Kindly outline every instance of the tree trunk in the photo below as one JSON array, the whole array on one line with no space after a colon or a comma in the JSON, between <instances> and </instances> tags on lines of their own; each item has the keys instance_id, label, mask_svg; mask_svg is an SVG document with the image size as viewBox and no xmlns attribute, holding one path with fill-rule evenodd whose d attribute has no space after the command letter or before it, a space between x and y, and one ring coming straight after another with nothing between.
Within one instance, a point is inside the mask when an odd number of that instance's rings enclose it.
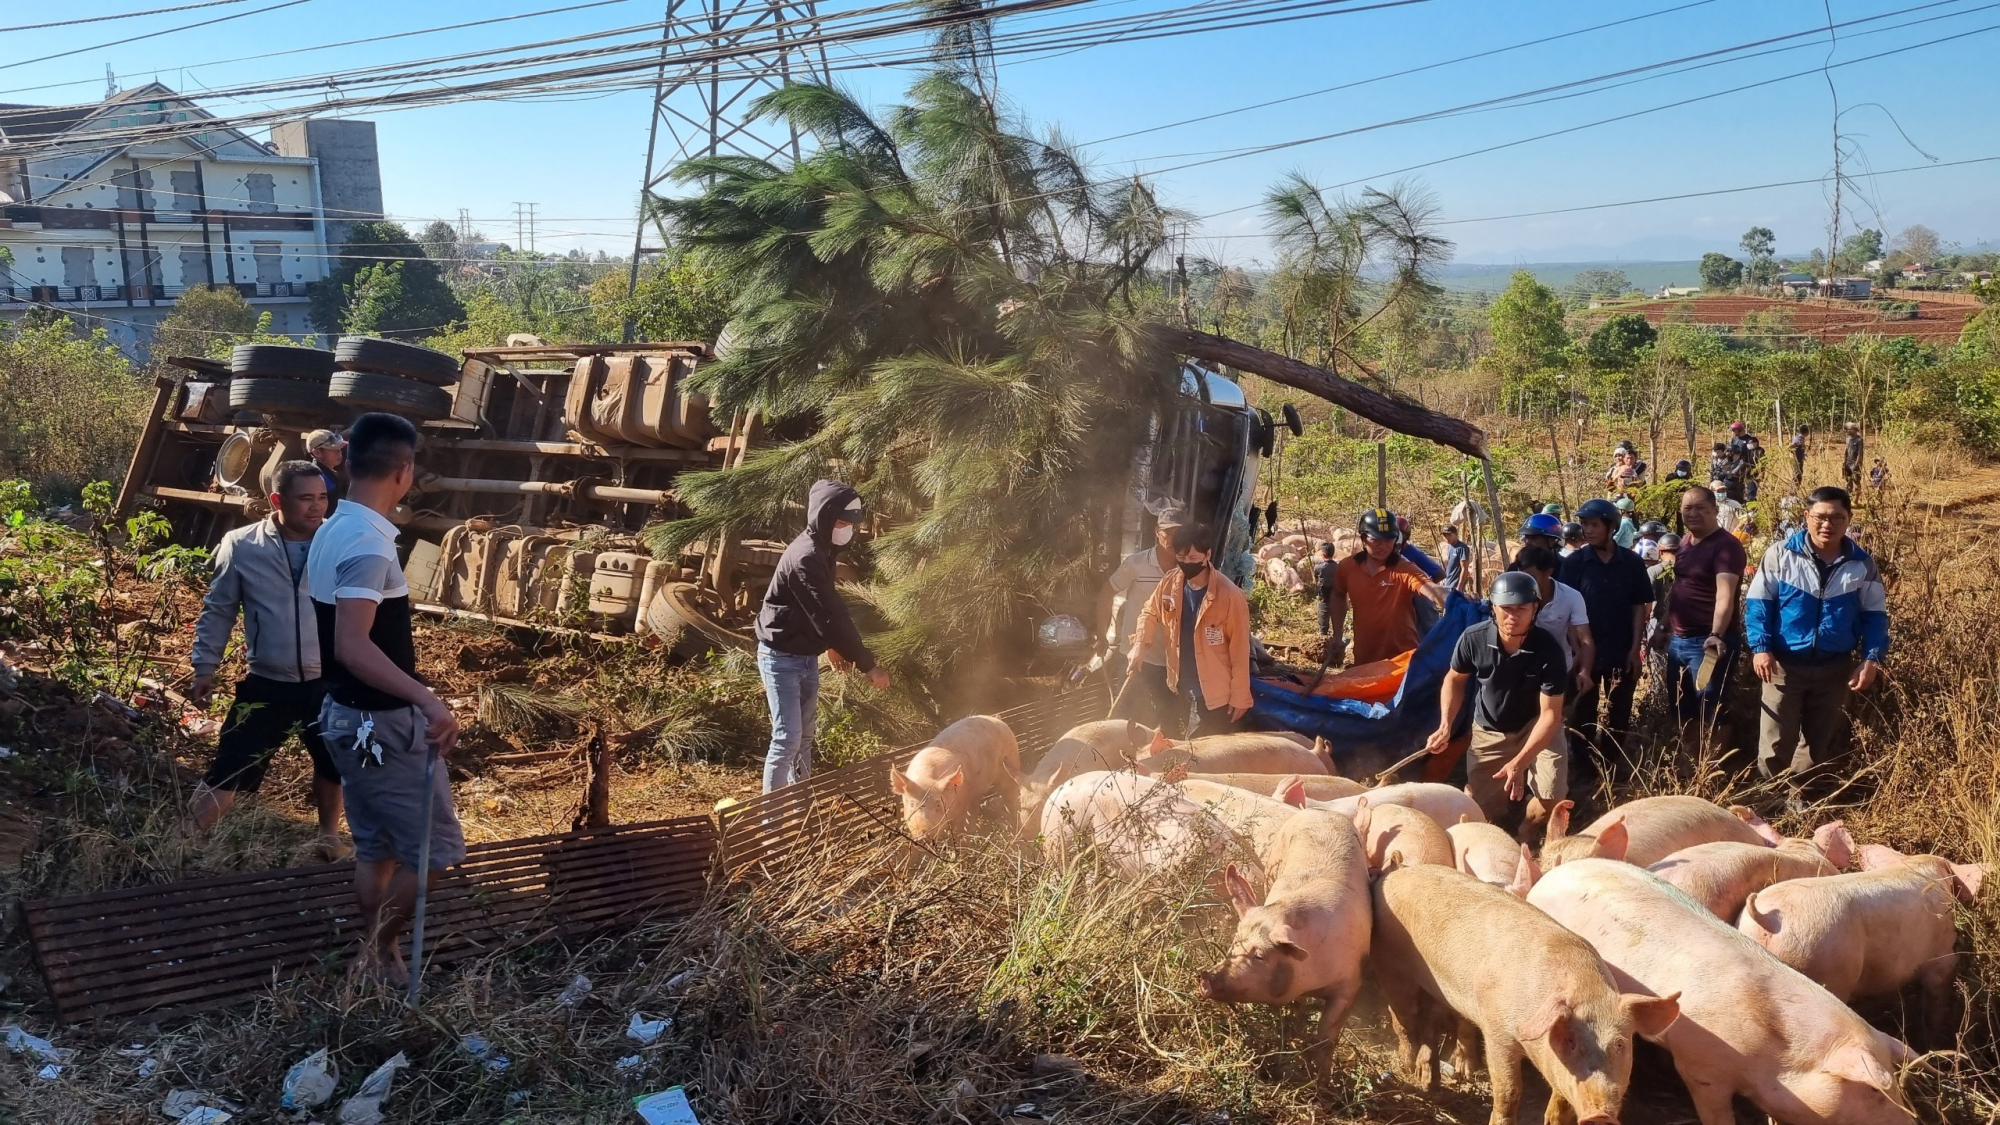
<instances>
[{"instance_id":1,"label":"tree trunk","mask_svg":"<svg viewBox=\"0 0 2000 1125\"><path fill-rule=\"evenodd\" d=\"M1394 431L1431 440L1475 457L1486 456L1487 434L1470 423L1379 392L1319 367L1221 336L1154 323L1147 328L1156 341L1173 351L1254 373L1280 384L1318 396Z\"/></svg>"}]
</instances>

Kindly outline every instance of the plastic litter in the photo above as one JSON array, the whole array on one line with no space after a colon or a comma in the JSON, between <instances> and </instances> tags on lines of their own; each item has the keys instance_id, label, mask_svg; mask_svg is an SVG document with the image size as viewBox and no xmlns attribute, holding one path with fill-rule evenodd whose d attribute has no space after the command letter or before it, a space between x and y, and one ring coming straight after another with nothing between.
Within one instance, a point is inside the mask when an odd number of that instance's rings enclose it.
<instances>
[{"instance_id":1,"label":"plastic litter","mask_svg":"<svg viewBox=\"0 0 2000 1125\"><path fill-rule=\"evenodd\" d=\"M11 747L4 746L0 746L0 760L9 759L13 757L14 753Z\"/></svg>"},{"instance_id":2,"label":"plastic litter","mask_svg":"<svg viewBox=\"0 0 2000 1125\"><path fill-rule=\"evenodd\" d=\"M665 983L665 989L669 991L677 990L696 978L699 974L699 970L691 968L676 974Z\"/></svg>"},{"instance_id":3,"label":"plastic litter","mask_svg":"<svg viewBox=\"0 0 2000 1125\"><path fill-rule=\"evenodd\" d=\"M283 1082L281 1103L282 1109L295 1111L313 1108L324 1104L330 1100L339 1083L339 1068L331 1061L327 1049L321 1048L290 1067Z\"/></svg>"},{"instance_id":4,"label":"plastic litter","mask_svg":"<svg viewBox=\"0 0 2000 1125\"><path fill-rule=\"evenodd\" d=\"M397 1071L409 1066L405 1053L399 1052L379 1066L366 1077L357 1092L342 1103L337 1116L340 1125L378 1125L383 1119L381 1104L389 1095L391 1084Z\"/></svg>"},{"instance_id":5,"label":"plastic litter","mask_svg":"<svg viewBox=\"0 0 2000 1125\"><path fill-rule=\"evenodd\" d=\"M630 1017L626 1033L628 1037L644 1045L651 1045L674 1024L670 1016L651 1020L642 1013L634 1012Z\"/></svg>"},{"instance_id":6,"label":"plastic litter","mask_svg":"<svg viewBox=\"0 0 2000 1125\"><path fill-rule=\"evenodd\" d=\"M182 1121L184 1125L217 1125L230 1119L234 1112L240 1111L241 1107L215 1096L194 1089L174 1089L168 1093L161 1107L161 1113L166 1117ZM203 1113L210 1116L196 1116Z\"/></svg>"},{"instance_id":7,"label":"plastic litter","mask_svg":"<svg viewBox=\"0 0 2000 1125\"><path fill-rule=\"evenodd\" d=\"M143 1042L135 1041L125 1047L119 1048L117 1052L121 1057L140 1059L147 1057L150 1053L149 1049Z\"/></svg>"},{"instance_id":8,"label":"plastic litter","mask_svg":"<svg viewBox=\"0 0 2000 1125\"><path fill-rule=\"evenodd\" d=\"M9 1023L4 1028L7 1047L16 1053L26 1053L46 1063L67 1064L76 1053L70 1049L56 1047L49 1041L26 1032L16 1024Z\"/></svg>"},{"instance_id":9,"label":"plastic litter","mask_svg":"<svg viewBox=\"0 0 2000 1125\"><path fill-rule=\"evenodd\" d=\"M498 1073L503 1072L510 1067L511 1061L507 1056L499 1052L491 1042L478 1034L467 1034L461 1038L459 1045L461 1049L481 1061L489 1072Z\"/></svg>"},{"instance_id":10,"label":"plastic litter","mask_svg":"<svg viewBox=\"0 0 2000 1125\"><path fill-rule=\"evenodd\" d=\"M157 1071L159 1063L157 1059L149 1057L141 1061L137 1071L137 1076L141 1079L150 1079Z\"/></svg>"},{"instance_id":11,"label":"plastic litter","mask_svg":"<svg viewBox=\"0 0 2000 1125\"><path fill-rule=\"evenodd\" d=\"M579 1006L592 991L594 986L586 975L578 974L558 996L557 1001L561 1006L573 1008Z\"/></svg>"},{"instance_id":12,"label":"plastic litter","mask_svg":"<svg viewBox=\"0 0 2000 1125\"><path fill-rule=\"evenodd\" d=\"M676 1086L663 1091L635 1097L633 1101L634 1110L645 1125L700 1125L682 1087Z\"/></svg>"},{"instance_id":13,"label":"plastic litter","mask_svg":"<svg viewBox=\"0 0 2000 1125\"><path fill-rule=\"evenodd\" d=\"M219 734L222 725L221 721L197 712L189 711L181 718L181 725L184 731L193 737L202 738L211 737Z\"/></svg>"},{"instance_id":14,"label":"plastic litter","mask_svg":"<svg viewBox=\"0 0 2000 1125\"><path fill-rule=\"evenodd\" d=\"M52 1063L45 1065L38 1070L37 1077L43 1080L52 1080L60 1077L63 1067Z\"/></svg>"},{"instance_id":15,"label":"plastic litter","mask_svg":"<svg viewBox=\"0 0 2000 1125\"><path fill-rule=\"evenodd\" d=\"M622 1057L616 1060L615 1068L618 1072L625 1073L637 1071L644 1066L644 1057L638 1054Z\"/></svg>"}]
</instances>

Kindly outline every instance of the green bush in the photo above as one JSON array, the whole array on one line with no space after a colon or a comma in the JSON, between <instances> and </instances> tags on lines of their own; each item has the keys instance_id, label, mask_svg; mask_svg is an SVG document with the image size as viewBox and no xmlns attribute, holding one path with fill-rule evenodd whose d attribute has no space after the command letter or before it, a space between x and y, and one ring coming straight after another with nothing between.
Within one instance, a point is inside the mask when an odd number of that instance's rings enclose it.
<instances>
[{"instance_id":1,"label":"green bush","mask_svg":"<svg viewBox=\"0 0 2000 1125\"><path fill-rule=\"evenodd\" d=\"M51 504L75 500L86 481L122 478L152 395L135 377L129 360L113 346L101 328L84 339L75 335L66 317L42 326L23 325L0 332L0 474L24 479Z\"/></svg>"}]
</instances>

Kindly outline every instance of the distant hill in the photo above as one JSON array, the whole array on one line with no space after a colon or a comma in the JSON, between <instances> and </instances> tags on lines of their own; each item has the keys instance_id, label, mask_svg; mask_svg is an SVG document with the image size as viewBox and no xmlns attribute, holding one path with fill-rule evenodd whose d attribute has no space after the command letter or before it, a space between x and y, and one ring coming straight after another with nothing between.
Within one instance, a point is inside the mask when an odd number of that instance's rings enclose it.
<instances>
[{"instance_id":1,"label":"distant hill","mask_svg":"<svg viewBox=\"0 0 2000 1125\"><path fill-rule=\"evenodd\" d=\"M1448 290L1496 293L1504 289L1517 269L1530 271L1542 283L1559 291L1572 282L1578 273L1591 269L1622 270L1633 287L1651 294L1666 286L1695 286L1700 284L1697 261L1620 262L1610 261L1562 263L1526 263L1518 265L1450 264L1439 270L1439 283Z\"/></svg>"}]
</instances>

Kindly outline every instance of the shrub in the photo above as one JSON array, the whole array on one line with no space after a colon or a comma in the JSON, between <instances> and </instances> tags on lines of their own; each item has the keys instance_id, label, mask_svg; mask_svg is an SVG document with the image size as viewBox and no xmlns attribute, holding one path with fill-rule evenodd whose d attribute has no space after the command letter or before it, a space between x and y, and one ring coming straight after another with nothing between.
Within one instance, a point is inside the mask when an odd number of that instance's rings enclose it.
<instances>
[{"instance_id":1,"label":"shrub","mask_svg":"<svg viewBox=\"0 0 2000 1125\"><path fill-rule=\"evenodd\" d=\"M44 326L21 326L0 334L0 474L26 479L39 494L55 503L75 499L86 480L122 478L150 401L149 391L134 377L130 363L100 328L85 339L75 335L67 318Z\"/></svg>"}]
</instances>

